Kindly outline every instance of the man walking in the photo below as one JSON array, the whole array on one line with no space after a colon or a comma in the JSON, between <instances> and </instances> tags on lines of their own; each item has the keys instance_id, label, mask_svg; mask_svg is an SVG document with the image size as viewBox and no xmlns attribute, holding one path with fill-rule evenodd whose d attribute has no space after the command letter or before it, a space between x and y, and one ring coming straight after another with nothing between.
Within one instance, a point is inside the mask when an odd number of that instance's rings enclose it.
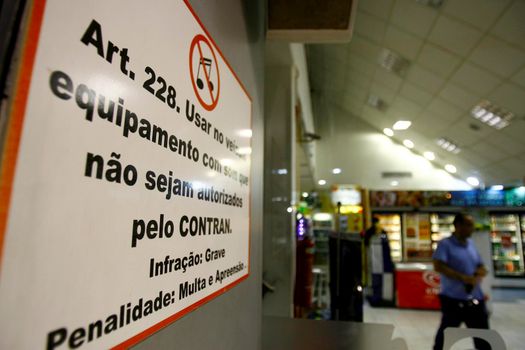
<instances>
[{"instance_id":1,"label":"man walking","mask_svg":"<svg viewBox=\"0 0 525 350\"><path fill-rule=\"evenodd\" d=\"M464 322L468 328L489 329L488 316L484 300L484 296L480 284L481 280L487 273L480 256L470 237L474 230L474 222L472 216L459 213L455 216L454 222L455 232L449 237L440 242L433 256L434 269L441 274L441 286L440 297L442 313L441 323L435 338L434 350L442 350L444 341L444 330L448 327L458 327ZM490 349L490 345L482 339L474 338L475 348L481 350Z\"/></svg>"}]
</instances>

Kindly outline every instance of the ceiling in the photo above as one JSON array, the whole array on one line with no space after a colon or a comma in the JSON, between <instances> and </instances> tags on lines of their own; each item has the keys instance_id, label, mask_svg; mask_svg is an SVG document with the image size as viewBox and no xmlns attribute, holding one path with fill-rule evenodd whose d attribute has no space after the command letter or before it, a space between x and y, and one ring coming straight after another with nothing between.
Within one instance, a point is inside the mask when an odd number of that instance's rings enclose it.
<instances>
[{"instance_id":1,"label":"ceiling","mask_svg":"<svg viewBox=\"0 0 525 350\"><path fill-rule=\"evenodd\" d=\"M325 114L340 119L355 117L364 120L379 132L399 120L411 120L413 125L407 130L396 132L393 138L397 143L409 138L415 145L413 152L420 154L428 150L435 153L434 165L440 169L446 164L456 165L458 177L464 179L469 176L477 176L486 187L495 184L522 185L525 174L525 0L444 0L440 7L435 8L415 0L359 0L353 39L347 44L307 45L307 55L312 93L322 98L324 106L333 106L334 112ZM480 100L487 100L515 114L510 125L500 130L494 129L473 118L470 111ZM398 75L380 66L379 57L385 48L408 60L408 67ZM457 155L439 148L436 142L441 136L454 141L462 149ZM367 104L370 95L376 96L385 102L385 108L379 109ZM325 123L325 116L316 115L316 124Z\"/></svg>"}]
</instances>

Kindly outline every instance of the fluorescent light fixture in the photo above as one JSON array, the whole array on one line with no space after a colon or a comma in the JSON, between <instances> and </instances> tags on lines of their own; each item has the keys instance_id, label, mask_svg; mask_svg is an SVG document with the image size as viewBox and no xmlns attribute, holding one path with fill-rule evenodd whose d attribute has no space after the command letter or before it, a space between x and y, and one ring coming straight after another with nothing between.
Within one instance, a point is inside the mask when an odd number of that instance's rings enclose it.
<instances>
[{"instance_id":1,"label":"fluorescent light fixture","mask_svg":"<svg viewBox=\"0 0 525 350\"><path fill-rule=\"evenodd\" d=\"M318 182L318 184L322 186L325 185L326 185L326 180L322 179L321 178Z\"/></svg>"},{"instance_id":2,"label":"fluorescent light fixture","mask_svg":"<svg viewBox=\"0 0 525 350\"><path fill-rule=\"evenodd\" d=\"M494 104L487 100L483 100L472 108L471 113L472 117L498 130L503 128L509 125L510 121L514 118L514 114L511 112Z\"/></svg>"},{"instance_id":3,"label":"fluorescent light fixture","mask_svg":"<svg viewBox=\"0 0 525 350\"><path fill-rule=\"evenodd\" d=\"M477 187L475 186L479 186L480 183L479 180L475 177L469 177L466 179L467 183L468 183L472 186Z\"/></svg>"},{"instance_id":4,"label":"fluorescent light fixture","mask_svg":"<svg viewBox=\"0 0 525 350\"><path fill-rule=\"evenodd\" d=\"M393 129L396 130L404 130L408 129L411 125L411 121L401 120L400 120L395 123L394 122Z\"/></svg>"},{"instance_id":5,"label":"fluorescent light fixture","mask_svg":"<svg viewBox=\"0 0 525 350\"><path fill-rule=\"evenodd\" d=\"M278 175L284 175L288 174L288 172L286 168L280 168L282 169L277 169L272 172Z\"/></svg>"},{"instance_id":6,"label":"fluorescent light fixture","mask_svg":"<svg viewBox=\"0 0 525 350\"><path fill-rule=\"evenodd\" d=\"M306 192L303 192L302 195L303 198L306 198L310 195Z\"/></svg>"},{"instance_id":7,"label":"fluorescent light fixture","mask_svg":"<svg viewBox=\"0 0 525 350\"><path fill-rule=\"evenodd\" d=\"M461 150L459 146L454 142L446 138L442 137L436 141L437 145L438 145L443 149L454 154L458 154Z\"/></svg>"},{"instance_id":8,"label":"fluorescent light fixture","mask_svg":"<svg viewBox=\"0 0 525 350\"><path fill-rule=\"evenodd\" d=\"M391 181L390 185L395 187L396 186L400 185L399 184L399 181L393 180L395 181Z\"/></svg>"},{"instance_id":9,"label":"fluorescent light fixture","mask_svg":"<svg viewBox=\"0 0 525 350\"><path fill-rule=\"evenodd\" d=\"M423 153L423 155L426 159L431 161L434 160L435 160L435 154L433 152L427 151Z\"/></svg>"},{"instance_id":10,"label":"fluorescent light fixture","mask_svg":"<svg viewBox=\"0 0 525 350\"><path fill-rule=\"evenodd\" d=\"M414 143L410 140L409 139L405 139L403 142L404 146L410 149L412 149L414 147Z\"/></svg>"},{"instance_id":11,"label":"fluorescent light fixture","mask_svg":"<svg viewBox=\"0 0 525 350\"><path fill-rule=\"evenodd\" d=\"M384 134L390 137L392 137L394 134L393 130L389 128L384 128L383 131Z\"/></svg>"},{"instance_id":12,"label":"fluorescent light fixture","mask_svg":"<svg viewBox=\"0 0 525 350\"><path fill-rule=\"evenodd\" d=\"M504 186L502 185L494 185L489 189L493 190L500 191L504 189Z\"/></svg>"},{"instance_id":13,"label":"fluorescent light fixture","mask_svg":"<svg viewBox=\"0 0 525 350\"><path fill-rule=\"evenodd\" d=\"M339 168L334 168L333 170L332 168L332 173L335 174L339 174L343 171Z\"/></svg>"},{"instance_id":14,"label":"fluorescent light fixture","mask_svg":"<svg viewBox=\"0 0 525 350\"><path fill-rule=\"evenodd\" d=\"M455 166L451 164L446 164L445 166L445 170L448 172L453 174L457 172L457 170Z\"/></svg>"},{"instance_id":15,"label":"fluorescent light fixture","mask_svg":"<svg viewBox=\"0 0 525 350\"><path fill-rule=\"evenodd\" d=\"M445 149L450 152L454 151L457 147L455 144L449 144L449 146Z\"/></svg>"}]
</instances>

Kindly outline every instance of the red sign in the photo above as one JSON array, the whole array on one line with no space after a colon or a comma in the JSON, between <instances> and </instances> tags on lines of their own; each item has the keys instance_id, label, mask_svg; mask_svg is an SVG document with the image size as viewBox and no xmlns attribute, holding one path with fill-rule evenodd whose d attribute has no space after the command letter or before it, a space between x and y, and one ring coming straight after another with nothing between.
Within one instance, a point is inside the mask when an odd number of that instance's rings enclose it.
<instances>
[{"instance_id":1,"label":"red sign","mask_svg":"<svg viewBox=\"0 0 525 350\"><path fill-rule=\"evenodd\" d=\"M425 270L405 271L396 271L397 299L398 307L403 308L430 309L440 309L439 295L440 279L439 274L434 271Z\"/></svg>"}]
</instances>

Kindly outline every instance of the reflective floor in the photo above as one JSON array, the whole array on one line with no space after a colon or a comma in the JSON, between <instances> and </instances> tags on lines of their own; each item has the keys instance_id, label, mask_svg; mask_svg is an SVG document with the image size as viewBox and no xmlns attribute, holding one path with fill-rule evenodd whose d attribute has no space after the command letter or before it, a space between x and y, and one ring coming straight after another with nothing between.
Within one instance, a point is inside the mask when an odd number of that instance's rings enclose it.
<instances>
[{"instance_id":1,"label":"reflective floor","mask_svg":"<svg viewBox=\"0 0 525 350\"><path fill-rule=\"evenodd\" d=\"M394 331L394 338L399 337L405 340L409 350L417 350L432 349L434 336L439 324L440 318L440 311L425 311L390 308L375 308L365 305L364 314L364 322L393 324L395 326ZM498 291L492 296L498 296L492 304L492 314L490 320L491 329L495 330L501 335L505 342L508 350L521 350L525 349L525 292L510 291L502 290ZM456 343L452 350L459 350L472 349L473 345L471 341L465 340Z\"/></svg>"}]
</instances>

